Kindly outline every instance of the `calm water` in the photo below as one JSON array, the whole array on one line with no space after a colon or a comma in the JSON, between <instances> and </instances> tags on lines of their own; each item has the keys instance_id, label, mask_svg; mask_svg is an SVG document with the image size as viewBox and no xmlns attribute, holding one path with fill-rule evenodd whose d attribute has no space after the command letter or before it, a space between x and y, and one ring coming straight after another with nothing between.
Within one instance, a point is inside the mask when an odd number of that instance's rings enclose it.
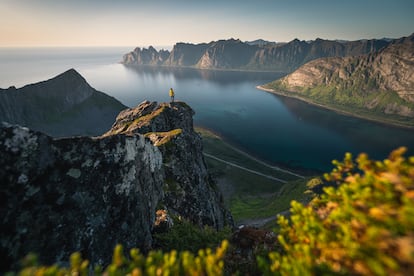
<instances>
[{"instance_id":1,"label":"calm water","mask_svg":"<svg viewBox=\"0 0 414 276\"><path fill-rule=\"evenodd\" d=\"M346 151L354 153L365 152L376 158L385 158L391 150L401 145L411 148L410 155L414 152L414 131L390 127L354 118L348 117L315 107L299 101L273 95L256 89L256 85L265 83L278 77L275 73L253 73L181 69L129 68L117 63L125 52L130 51L132 47L126 48L53 48L21 49L0 48L0 87L5 88L12 85L19 87L29 83L48 79L70 68L74 68L80 72L93 87L115 97L128 106L134 106L145 100L165 102L169 100L168 91L171 86L175 89L176 99L188 102L196 112L194 119L196 124L212 129L236 146L262 159L275 164L328 171L331 167L331 159L341 159Z\"/></svg>"}]
</instances>

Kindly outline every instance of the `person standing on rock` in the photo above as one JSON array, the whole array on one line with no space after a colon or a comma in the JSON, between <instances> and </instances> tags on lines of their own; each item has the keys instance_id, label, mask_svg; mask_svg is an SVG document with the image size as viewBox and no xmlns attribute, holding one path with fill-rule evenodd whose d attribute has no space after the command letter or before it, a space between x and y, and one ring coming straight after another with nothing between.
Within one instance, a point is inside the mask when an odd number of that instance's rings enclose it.
<instances>
[{"instance_id":1,"label":"person standing on rock","mask_svg":"<svg viewBox=\"0 0 414 276\"><path fill-rule=\"evenodd\" d=\"M174 98L175 94L173 89L171 87L169 91L169 95L171 98L171 102L174 102Z\"/></svg>"}]
</instances>

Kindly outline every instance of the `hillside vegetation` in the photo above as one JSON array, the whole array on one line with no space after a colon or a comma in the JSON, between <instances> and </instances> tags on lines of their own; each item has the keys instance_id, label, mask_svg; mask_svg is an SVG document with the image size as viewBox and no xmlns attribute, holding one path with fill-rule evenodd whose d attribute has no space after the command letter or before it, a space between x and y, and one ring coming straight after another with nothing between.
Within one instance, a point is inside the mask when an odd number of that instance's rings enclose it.
<instances>
[{"instance_id":1,"label":"hillside vegetation","mask_svg":"<svg viewBox=\"0 0 414 276\"><path fill-rule=\"evenodd\" d=\"M281 216L277 219L280 226L279 234L274 241L274 248L261 248L269 252L258 256L260 271L265 275L412 275L414 268L414 157L404 158L405 147L392 152L385 161L372 161L363 153L355 160L348 153L342 162L334 161L336 168L329 174L325 174L324 192L306 205L292 201L290 219ZM103 271L108 275L219 275L236 273L238 269L234 267L229 268L228 264L234 261L234 252L228 242L224 241L215 251L210 249L200 250L196 256L188 251L163 253L159 251L152 251L147 255L143 255L136 249L131 249L129 255L125 256L122 246L117 246L114 251L112 263L104 269L96 266L95 273L99 274ZM88 275L88 261L82 259L79 253L74 253L70 260L71 266L67 268L56 266L43 267L37 264L35 258L29 256L24 262L25 266L19 275Z\"/></svg>"}]
</instances>

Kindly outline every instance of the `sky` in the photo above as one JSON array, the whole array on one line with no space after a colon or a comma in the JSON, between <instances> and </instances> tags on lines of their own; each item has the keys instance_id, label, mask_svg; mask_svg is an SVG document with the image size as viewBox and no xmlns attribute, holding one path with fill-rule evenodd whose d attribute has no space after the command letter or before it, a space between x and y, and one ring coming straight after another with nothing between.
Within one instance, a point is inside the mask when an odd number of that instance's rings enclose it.
<instances>
[{"instance_id":1,"label":"sky","mask_svg":"<svg viewBox=\"0 0 414 276\"><path fill-rule=\"evenodd\" d=\"M200 43L232 38L250 41L261 38L269 41L286 42L297 38L301 40L312 40L316 38L354 40L366 38L395 38L411 35L414 31L414 0L248 0L66 0L0 0L0 47L75 46L171 46L178 42Z\"/></svg>"}]
</instances>

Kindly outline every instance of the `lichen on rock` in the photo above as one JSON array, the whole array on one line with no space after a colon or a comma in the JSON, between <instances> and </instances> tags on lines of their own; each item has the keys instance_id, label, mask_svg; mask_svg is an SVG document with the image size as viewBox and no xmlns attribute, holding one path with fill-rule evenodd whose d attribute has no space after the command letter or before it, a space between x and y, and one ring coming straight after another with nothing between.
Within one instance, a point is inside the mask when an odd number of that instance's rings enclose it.
<instances>
[{"instance_id":1,"label":"lichen on rock","mask_svg":"<svg viewBox=\"0 0 414 276\"><path fill-rule=\"evenodd\" d=\"M1 186L0 218L2 226L0 232L0 245L1 271L9 269L29 252L37 252L43 263L49 264L67 259L72 252L79 251L93 263L109 262L112 248L119 242L128 247L139 247L144 250L150 248L152 239L151 232L155 216L156 207L163 194L164 175L162 165L162 157L160 151L141 135L137 134L131 136L121 135L98 138L80 137L60 139L54 139L41 133L17 126L3 125L0 129L0 172Z\"/></svg>"}]
</instances>

